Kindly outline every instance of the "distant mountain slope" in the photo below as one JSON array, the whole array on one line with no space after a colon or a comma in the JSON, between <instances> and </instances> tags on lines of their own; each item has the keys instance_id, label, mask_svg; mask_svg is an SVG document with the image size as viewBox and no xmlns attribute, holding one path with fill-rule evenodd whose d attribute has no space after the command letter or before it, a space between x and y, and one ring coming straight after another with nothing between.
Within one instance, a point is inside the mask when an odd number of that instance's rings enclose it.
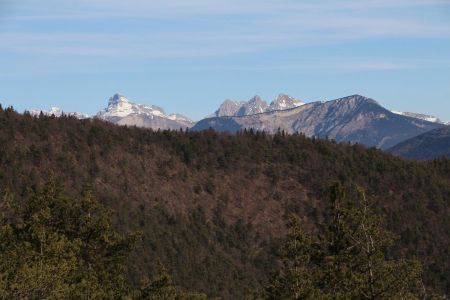
<instances>
[{"instance_id":1,"label":"distant mountain slope","mask_svg":"<svg viewBox=\"0 0 450 300\"><path fill-rule=\"evenodd\" d=\"M406 158L424 160L432 159L444 156L450 157L450 126L446 126L441 128L435 129L400 143L389 149L389 152Z\"/></svg>"},{"instance_id":2,"label":"distant mountain slope","mask_svg":"<svg viewBox=\"0 0 450 300\"><path fill-rule=\"evenodd\" d=\"M263 130L272 134L280 129L288 133L301 132L308 136L314 136L322 138L326 137L340 141L347 141L387 149L400 142L428 131L442 126L442 125L410 117L395 114L379 105L375 100L358 95L354 95L326 102L318 102L310 103L286 110L266 112L247 116L219 117L205 119L198 122L192 129L197 130L204 130L210 128L220 131L234 132L239 129L248 129Z\"/></svg>"},{"instance_id":3,"label":"distant mountain slope","mask_svg":"<svg viewBox=\"0 0 450 300\"><path fill-rule=\"evenodd\" d=\"M121 125L134 126L157 129L179 129L193 126L194 122L189 118L179 114L173 114L167 115L163 109L157 106L150 106L133 103L124 96L116 94L109 99L108 106L97 114L97 117L110 122Z\"/></svg>"}]
</instances>

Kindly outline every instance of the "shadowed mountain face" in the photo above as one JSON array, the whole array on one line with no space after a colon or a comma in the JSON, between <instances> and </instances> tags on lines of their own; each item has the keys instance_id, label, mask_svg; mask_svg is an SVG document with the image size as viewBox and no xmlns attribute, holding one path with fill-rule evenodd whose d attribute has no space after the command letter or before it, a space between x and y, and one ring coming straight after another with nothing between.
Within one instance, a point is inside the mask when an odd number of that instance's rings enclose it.
<instances>
[{"instance_id":1,"label":"shadowed mountain face","mask_svg":"<svg viewBox=\"0 0 450 300\"><path fill-rule=\"evenodd\" d=\"M412 138L397 145L388 150L389 152L406 158L424 160L432 159L445 156L450 158L450 126L443 127L433 130Z\"/></svg>"},{"instance_id":2,"label":"shadowed mountain face","mask_svg":"<svg viewBox=\"0 0 450 300\"><path fill-rule=\"evenodd\" d=\"M234 132L240 129L253 129L273 133L281 129L288 133L303 133L308 136L334 139L340 142L346 141L387 149L405 140L436 128L442 127L442 125L410 117L395 114L379 105L376 101L359 95L354 95L326 102L317 102L305 104L291 109L268 112L245 116L237 116L224 118L218 117L201 120L191 129L196 130L202 130L210 128L220 131Z\"/></svg>"}]
</instances>

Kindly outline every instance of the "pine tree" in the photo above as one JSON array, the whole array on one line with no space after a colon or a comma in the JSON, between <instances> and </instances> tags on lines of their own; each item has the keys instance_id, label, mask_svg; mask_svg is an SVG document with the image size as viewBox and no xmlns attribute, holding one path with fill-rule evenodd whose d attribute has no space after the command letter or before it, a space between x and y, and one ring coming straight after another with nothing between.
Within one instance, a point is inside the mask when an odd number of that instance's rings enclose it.
<instances>
[{"instance_id":1,"label":"pine tree","mask_svg":"<svg viewBox=\"0 0 450 300\"><path fill-rule=\"evenodd\" d=\"M421 280L422 267L417 260L395 259L389 259L386 255L388 249L393 245L394 235L382 227L382 219L371 211L369 200L361 189L356 189L357 201L351 201L344 188L339 184L335 184L330 191L330 204L325 222L321 227L321 234L316 238L307 233L298 221L291 219L289 223L290 233L284 246L281 257L283 262L282 268L272 279L259 298L269 299L418 299L424 296Z\"/></svg>"},{"instance_id":2,"label":"pine tree","mask_svg":"<svg viewBox=\"0 0 450 300\"><path fill-rule=\"evenodd\" d=\"M261 296L265 299L320 299L324 297L321 292L315 285L315 279L319 270L313 265L312 258L314 250L313 247L316 242L313 237L304 230L298 218L294 216L290 216L288 226L290 230L285 244L281 251L281 255L283 266L282 270L276 274L268 287L266 288Z\"/></svg>"},{"instance_id":3,"label":"pine tree","mask_svg":"<svg viewBox=\"0 0 450 300\"><path fill-rule=\"evenodd\" d=\"M109 211L103 206L88 192L79 200L64 197L59 186L52 181L40 191L34 191L23 201L14 198L11 192L6 191L0 206L0 299L89 299L186 300L206 300L207 295L199 293L188 293L175 286L165 268L161 268L160 274L144 284L140 290L132 291L125 278L125 262L132 248L138 238L136 234L123 235L115 231L111 224Z\"/></svg>"},{"instance_id":4,"label":"pine tree","mask_svg":"<svg viewBox=\"0 0 450 300\"><path fill-rule=\"evenodd\" d=\"M422 269L420 264L417 260L393 259L388 259L385 254L393 244L395 239L394 235L382 226L382 218L372 212L370 203L363 190L357 188L356 193L356 201L351 201L344 188L339 183L331 188L330 206L327 221L324 226L324 233L321 239L321 252L318 263L323 273L320 279L322 284L321 289L330 297L334 299L415 299L421 292L421 277Z\"/></svg>"},{"instance_id":5,"label":"pine tree","mask_svg":"<svg viewBox=\"0 0 450 300\"><path fill-rule=\"evenodd\" d=\"M0 294L3 299L120 299L127 291L123 270L125 261L135 237L120 235L112 229L107 212L97 201L88 195L80 201L63 197L59 188L53 183L48 183L41 192L34 192L24 201L12 201L12 196L7 192L2 203L2 213L0 217Z\"/></svg>"}]
</instances>

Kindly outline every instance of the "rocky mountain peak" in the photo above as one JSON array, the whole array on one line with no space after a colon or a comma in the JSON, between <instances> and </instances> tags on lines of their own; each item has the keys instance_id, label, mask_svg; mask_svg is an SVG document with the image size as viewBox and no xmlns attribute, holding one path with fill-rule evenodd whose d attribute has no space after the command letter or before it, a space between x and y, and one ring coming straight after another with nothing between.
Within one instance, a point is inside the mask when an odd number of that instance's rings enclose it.
<instances>
[{"instance_id":1,"label":"rocky mountain peak","mask_svg":"<svg viewBox=\"0 0 450 300\"><path fill-rule=\"evenodd\" d=\"M226 99L221 105L217 111L215 112L215 116L219 117L228 116L234 116L242 106L245 103L243 102L239 102L233 101L229 99Z\"/></svg>"},{"instance_id":2,"label":"rocky mountain peak","mask_svg":"<svg viewBox=\"0 0 450 300\"><path fill-rule=\"evenodd\" d=\"M373 99L357 94L356 94L344 98L342 99L347 99L348 101L352 101L356 103L371 103L379 105L379 103Z\"/></svg>"},{"instance_id":3,"label":"rocky mountain peak","mask_svg":"<svg viewBox=\"0 0 450 300\"><path fill-rule=\"evenodd\" d=\"M381 107L381 105L376 101L370 98L356 94L354 95L348 96L334 100L325 102L325 104L330 105L334 107L339 107L340 110L349 110L354 109L357 107L359 107L367 105L375 105Z\"/></svg>"},{"instance_id":4,"label":"rocky mountain peak","mask_svg":"<svg viewBox=\"0 0 450 300\"><path fill-rule=\"evenodd\" d=\"M109 98L108 106L97 114L97 117L121 125L147 127L157 129L176 129L190 127L193 125L193 120L179 114L175 114L167 115L164 109L158 106L152 105L137 104L129 100L124 96L119 94L116 94Z\"/></svg>"},{"instance_id":5,"label":"rocky mountain peak","mask_svg":"<svg viewBox=\"0 0 450 300\"><path fill-rule=\"evenodd\" d=\"M274 101L272 101L268 109L269 111L282 110L294 108L306 104L301 101L293 97L286 94L280 93Z\"/></svg>"},{"instance_id":6,"label":"rocky mountain peak","mask_svg":"<svg viewBox=\"0 0 450 300\"><path fill-rule=\"evenodd\" d=\"M239 101L239 102L227 99L221 105L218 110L216 110L214 114L209 116L219 117L232 116L245 116L263 113L273 111L284 110L294 108L306 104L301 101L293 97L286 94L280 93L275 100L271 102L270 107L268 104L263 98L258 95L256 95L246 102L244 101Z\"/></svg>"},{"instance_id":7,"label":"rocky mountain peak","mask_svg":"<svg viewBox=\"0 0 450 300\"><path fill-rule=\"evenodd\" d=\"M257 95L244 104L242 106L235 115L239 116L243 116L257 114L262 113L267 111L268 107L268 103L259 96Z\"/></svg>"},{"instance_id":8,"label":"rocky mountain peak","mask_svg":"<svg viewBox=\"0 0 450 300\"><path fill-rule=\"evenodd\" d=\"M116 106L121 104L122 103L129 103L129 100L124 96L118 93L116 93L116 94L109 98L108 105L109 106Z\"/></svg>"}]
</instances>

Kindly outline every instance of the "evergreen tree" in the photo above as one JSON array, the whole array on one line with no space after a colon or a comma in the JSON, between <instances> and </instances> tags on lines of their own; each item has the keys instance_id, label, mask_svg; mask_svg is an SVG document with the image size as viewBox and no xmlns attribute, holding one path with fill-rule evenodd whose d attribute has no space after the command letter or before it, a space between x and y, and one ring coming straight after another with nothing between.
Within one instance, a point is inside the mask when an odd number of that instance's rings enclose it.
<instances>
[{"instance_id":1,"label":"evergreen tree","mask_svg":"<svg viewBox=\"0 0 450 300\"><path fill-rule=\"evenodd\" d=\"M393 244L395 239L394 235L382 227L382 218L372 212L370 203L363 190L357 188L356 193L356 201L351 201L351 197L346 195L346 191L339 183L331 188L331 205L321 240L321 250L318 263L322 271L320 279L321 287L325 294L334 299L414 299L422 293L421 284L422 267L417 260L393 259L388 259L386 255L389 249Z\"/></svg>"},{"instance_id":2,"label":"evergreen tree","mask_svg":"<svg viewBox=\"0 0 450 300\"><path fill-rule=\"evenodd\" d=\"M323 297L322 293L315 285L315 279L319 270L313 264L312 258L313 254L313 247L316 242L314 238L305 231L298 218L291 216L288 221L289 233L286 242L281 251L281 255L283 266L282 270L276 274L267 288L263 291L263 298L268 299L319 299Z\"/></svg>"},{"instance_id":3,"label":"evergreen tree","mask_svg":"<svg viewBox=\"0 0 450 300\"><path fill-rule=\"evenodd\" d=\"M133 243L134 237L119 234L112 229L107 212L99 203L88 194L80 201L63 197L55 184L50 183L40 192L33 192L24 202L12 201L12 195L7 192L2 202L2 213L0 217L0 245L0 294L3 299L120 299L127 291L123 270L125 261Z\"/></svg>"},{"instance_id":4,"label":"evergreen tree","mask_svg":"<svg viewBox=\"0 0 450 300\"><path fill-rule=\"evenodd\" d=\"M332 187L330 195L330 207L320 235L316 239L307 233L298 221L291 219L289 223L290 232L282 252L283 267L272 279L270 283L259 297L266 299L417 299L424 294L421 282L422 267L418 261L401 259L397 260L387 258L386 254L388 249L393 245L394 236L382 227L382 219L371 211L369 201L362 190L357 191L357 203L350 201L345 189L338 184Z\"/></svg>"},{"instance_id":5,"label":"evergreen tree","mask_svg":"<svg viewBox=\"0 0 450 300\"><path fill-rule=\"evenodd\" d=\"M111 224L109 211L96 200L88 191L81 200L65 198L55 182L50 182L41 191L33 192L23 201L14 198L11 192L7 190L1 202L0 213L0 299L106 299L173 300L203 300L208 298L205 294L187 293L174 285L166 270L162 268L158 276L149 281L138 291L132 291L125 278L125 266L126 260L137 238L136 234L123 235L115 231Z\"/></svg>"}]
</instances>

